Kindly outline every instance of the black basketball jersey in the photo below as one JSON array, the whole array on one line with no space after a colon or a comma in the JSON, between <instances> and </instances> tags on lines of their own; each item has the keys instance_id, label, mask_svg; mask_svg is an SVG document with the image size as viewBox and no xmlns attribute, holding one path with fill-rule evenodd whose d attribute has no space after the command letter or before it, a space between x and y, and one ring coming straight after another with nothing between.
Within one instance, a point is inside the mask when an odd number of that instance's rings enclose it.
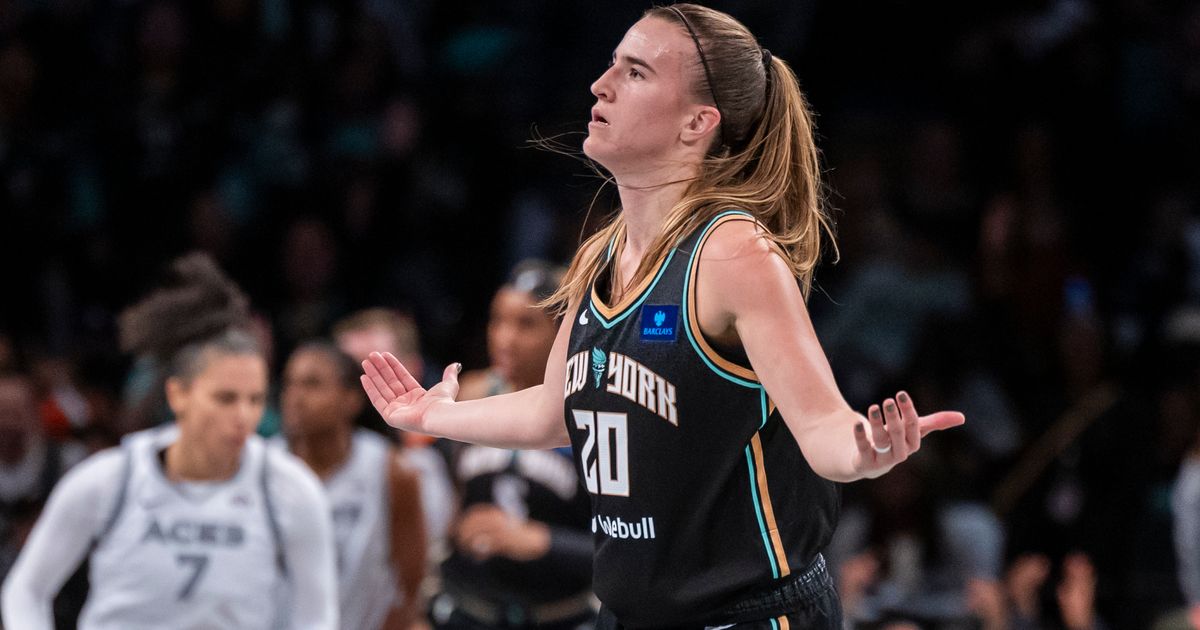
<instances>
[{"instance_id":1,"label":"black basketball jersey","mask_svg":"<svg viewBox=\"0 0 1200 630\"><path fill-rule=\"evenodd\" d=\"M814 474L745 357L722 356L703 338L695 317L695 282L700 250L713 230L725 221L754 220L745 212L731 211L719 214L668 252L657 269L619 303L610 307L602 298L612 254L574 316L567 361L565 397L566 421L580 473L591 498L596 552L593 585L598 598L627 626L653 626L705 622L736 601L805 568L830 539L837 519L838 485Z\"/></svg>"}]
</instances>

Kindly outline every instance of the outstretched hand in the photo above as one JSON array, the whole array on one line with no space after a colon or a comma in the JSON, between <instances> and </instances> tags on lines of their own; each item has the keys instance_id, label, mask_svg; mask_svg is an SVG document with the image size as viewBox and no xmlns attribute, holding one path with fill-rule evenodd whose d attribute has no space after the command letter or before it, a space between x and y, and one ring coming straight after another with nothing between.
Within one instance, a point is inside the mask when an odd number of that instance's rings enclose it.
<instances>
[{"instance_id":1,"label":"outstretched hand","mask_svg":"<svg viewBox=\"0 0 1200 630\"><path fill-rule=\"evenodd\" d=\"M422 387L394 355L387 352L383 353L373 352L361 363L365 373L359 378L374 408L390 426L403 430L425 432L425 421L428 410L438 404L454 402L459 392L458 375L461 370L461 364L455 363L445 369L442 382L427 390Z\"/></svg>"},{"instance_id":2,"label":"outstretched hand","mask_svg":"<svg viewBox=\"0 0 1200 630\"><path fill-rule=\"evenodd\" d=\"M857 447L853 468L864 477L871 478L881 476L919 450L922 438L931 432L954 427L965 423L965 415L955 411L943 411L924 416L919 416L911 399L905 392L900 392L894 399L888 398L882 405L872 405L867 412L865 427L863 422L855 424L854 435Z\"/></svg>"}]
</instances>

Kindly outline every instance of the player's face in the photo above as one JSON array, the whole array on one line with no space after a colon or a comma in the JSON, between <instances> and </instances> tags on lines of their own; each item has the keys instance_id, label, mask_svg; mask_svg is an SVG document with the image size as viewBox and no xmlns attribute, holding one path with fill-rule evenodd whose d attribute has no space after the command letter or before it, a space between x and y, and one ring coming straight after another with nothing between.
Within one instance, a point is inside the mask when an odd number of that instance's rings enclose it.
<instances>
[{"instance_id":1,"label":"player's face","mask_svg":"<svg viewBox=\"0 0 1200 630\"><path fill-rule=\"evenodd\" d=\"M546 362L556 335L556 327L553 320L543 310L535 308L532 296L528 293L505 287L499 291L493 299L488 326L488 346L492 367L508 382L518 385L530 385L542 382Z\"/></svg>"},{"instance_id":2,"label":"player's face","mask_svg":"<svg viewBox=\"0 0 1200 630\"><path fill-rule=\"evenodd\" d=\"M284 430L290 437L350 428L353 417L357 410L358 391L349 389L339 377L338 371L333 361L323 353L301 350L290 358L284 371L281 395L281 411Z\"/></svg>"},{"instance_id":3,"label":"player's face","mask_svg":"<svg viewBox=\"0 0 1200 630\"><path fill-rule=\"evenodd\" d=\"M367 328L351 330L339 334L336 340L337 344L341 350L358 361L364 361L371 352L389 352L396 353L398 344L393 333L382 326L372 326Z\"/></svg>"},{"instance_id":4,"label":"player's face","mask_svg":"<svg viewBox=\"0 0 1200 630\"><path fill-rule=\"evenodd\" d=\"M391 352L396 356L415 379L419 381L423 378L423 362L421 356L417 353L403 352L394 332L385 326L376 325L365 328L352 330L343 332L336 337L336 343L341 350L359 362L364 361L371 352Z\"/></svg>"},{"instance_id":5,"label":"player's face","mask_svg":"<svg viewBox=\"0 0 1200 630\"><path fill-rule=\"evenodd\" d=\"M648 16L631 27L614 52L613 64L590 87L597 99L588 128L588 136L583 145L584 153L613 172L633 166L642 166L671 154L670 150L680 142L680 134L694 112L687 68L697 62L695 45L679 26L657 18Z\"/></svg>"},{"instance_id":6,"label":"player's face","mask_svg":"<svg viewBox=\"0 0 1200 630\"><path fill-rule=\"evenodd\" d=\"M258 355L213 353L207 360L201 372L188 383L172 378L168 383L168 399L177 419L182 439L200 444L205 452L218 459L239 454L248 436L255 430L263 414L266 400L268 379L266 361Z\"/></svg>"}]
</instances>

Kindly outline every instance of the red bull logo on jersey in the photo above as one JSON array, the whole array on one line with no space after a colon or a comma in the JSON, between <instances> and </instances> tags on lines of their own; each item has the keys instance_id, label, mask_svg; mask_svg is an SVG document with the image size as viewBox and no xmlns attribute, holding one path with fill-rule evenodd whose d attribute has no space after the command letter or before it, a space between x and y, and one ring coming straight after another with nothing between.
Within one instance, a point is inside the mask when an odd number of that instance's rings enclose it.
<instances>
[{"instance_id":1,"label":"red bull logo on jersey","mask_svg":"<svg viewBox=\"0 0 1200 630\"><path fill-rule=\"evenodd\" d=\"M618 517L614 519L604 516L593 516L591 524L592 533L602 532L612 538L619 539L656 539L654 517L643 517L637 522L629 523Z\"/></svg>"},{"instance_id":2,"label":"red bull logo on jersey","mask_svg":"<svg viewBox=\"0 0 1200 630\"><path fill-rule=\"evenodd\" d=\"M606 392L621 396L643 407L678 427L676 404L676 387L660 375L636 360L617 352L605 353L597 347L589 351L581 351L568 359L566 367L566 379L564 398L584 389L590 380L598 390L603 384Z\"/></svg>"}]
</instances>

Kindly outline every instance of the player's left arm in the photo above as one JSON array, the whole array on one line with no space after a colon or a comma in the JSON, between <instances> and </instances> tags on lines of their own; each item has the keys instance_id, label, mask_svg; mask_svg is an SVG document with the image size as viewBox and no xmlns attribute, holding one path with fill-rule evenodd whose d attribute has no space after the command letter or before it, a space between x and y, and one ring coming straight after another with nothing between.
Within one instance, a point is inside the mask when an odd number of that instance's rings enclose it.
<instances>
[{"instance_id":1,"label":"player's left arm","mask_svg":"<svg viewBox=\"0 0 1200 630\"><path fill-rule=\"evenodd\" d=\"M423 606L420 589L425 572L427 546L419 474L405 465L397 453L389 458L390 540L389 544L392 566L399 583L401 603L391 610L384 625L385 630L408 628L414 623L420 620Z\"/></svg>"},{"instance_id":2,"label":"player's left arm","mask_svg":"<svg viewBox=\"0 0 1200 630\"><path fill-rule=\"evenodd\" d=\"M756 224L746 221L729 221L715 228L702 251L697 280L697 311L702 331L709 337L741 343L762 385L779 410L810 466L822 477L843 482L882 475L920 448L921 437L931 431L963 423L962 413L944 412L919 417L912 400L903 392L869 409L866 418L849 407L838 388L827 359L818 340L796 280L781 253ZM891 449L880 454L873 445Z\"/></svg>"},{"instance_id":3,"label":"player's left arm","mask_svg":"<svg viewBox=\"0 0 1200 630\"><path fill-rule=\"evenodd\" d=\"M318 480L309 469L297 461L288 461L281 457L272 457L267 461L272 466L271 490L279 508L283 550L286 558L292 589L290 628L309 630L335 630L338 626L338 593L333 532L330 507Z\"/></svg>"}]
</instances>

